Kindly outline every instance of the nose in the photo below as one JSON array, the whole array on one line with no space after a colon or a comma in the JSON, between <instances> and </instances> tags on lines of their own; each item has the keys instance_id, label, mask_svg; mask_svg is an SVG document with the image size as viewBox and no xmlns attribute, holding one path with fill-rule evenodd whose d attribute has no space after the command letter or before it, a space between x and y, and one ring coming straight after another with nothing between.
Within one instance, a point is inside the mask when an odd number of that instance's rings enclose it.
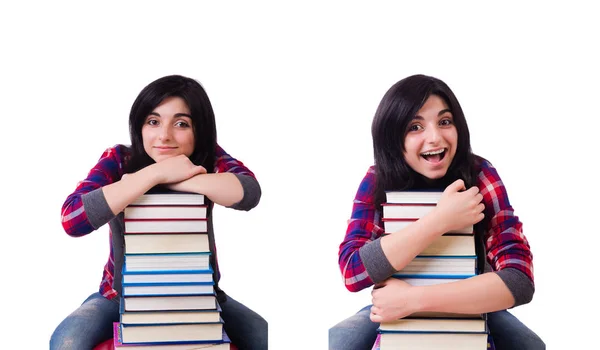
<instances>
[{"instance_id":1,"label":"nose","mask_svg":"<svg viewBox=\"0 0 600 350\"><path fill-rule=\"evenodd\" d=\"M441 137L441 133L439 129L436 124L436 126L431 126L427 128L426 133L426 139L428 143L432 144L436 144L440 141Z\"/></svg>"},{"instance_id":2,"label":"nose","mask_svg":"<svg viewBox=\"0 0 600 350\"><path fill-rule=\"evenodd\" d=\"M159 136L160 140L165 141L167 141L171 139L171 132L172 134L171 126L166 124L163 124L160 129Z\"/></svg>"}]
</instances>

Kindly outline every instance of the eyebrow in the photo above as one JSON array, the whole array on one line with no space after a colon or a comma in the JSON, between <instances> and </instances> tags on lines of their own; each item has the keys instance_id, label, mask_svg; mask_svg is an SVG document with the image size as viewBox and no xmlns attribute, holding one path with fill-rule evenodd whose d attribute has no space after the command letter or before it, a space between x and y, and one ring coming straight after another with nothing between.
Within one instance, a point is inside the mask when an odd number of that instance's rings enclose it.
<instances>
[{"instance_id":1,"label":"eyebrow","mask_svg":"<svg viewBox=\"0 0 600 350\"><path fill-rule=\"evenodd\" d=\"M446 108L448 109L444 109L439 112L438 113L438 117L439 117L446 113L451 113L450 109ZM423 117L419 115L416 115L412 118L415 119L421 120L425 119Z\"/></svg>"},{"instance_id":2,"label":"eyebrow","mask_svg":"<svg viewBox=\"0 0 600 350\"><path fill-rule=\"evenodd\" d=\"M173 116L176 117L187 117L191 119L191 115L190 115L186 113L177 113ZM160 113L152 112L148 114L156 116L161 117Z\"/></svg>"}]
</instances>

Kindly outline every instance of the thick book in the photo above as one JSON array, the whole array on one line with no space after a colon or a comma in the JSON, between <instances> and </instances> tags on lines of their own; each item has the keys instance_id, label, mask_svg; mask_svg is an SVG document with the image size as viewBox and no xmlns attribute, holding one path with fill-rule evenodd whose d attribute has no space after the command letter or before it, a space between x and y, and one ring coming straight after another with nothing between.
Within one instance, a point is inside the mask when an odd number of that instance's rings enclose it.
<instances>
[{"instance_id":1,"label":"thick book","mask_svg":"<svg viewBox=\"0 0 600 350\"><path fill-rule=\"evenodd\" d=\"M148 325L136 325L120 324L121 332L121 339L123 344L134 343L134 344L145 343L178 343L203 341L210 342L218 342L222 340L223 322L216 322L214 323L199 323Z\"/></svg>"},{"instance_id":2,"label":"thick book","mask_svg":"<svg viewBox=\"0 0 600 350\"><path fill-rule=\"evenodd\" d=\"M175 271L187 271L208 270L212 273L210 266L210 252L203 252L199 253L181 253L167 254L163 253L155 254L147 254L125 255L125 260L123 273L136 273L147 272L154 273L167 272L172 273Z\"/></svg>"},{"instance_id":3,"label":"thick book","mask_svg":"<svg viewBox=\"0 0 600 350\"><path fill-rule=\"evenodd\" d=\"M459 347L466 344L452 344L456 342L443 343L437 345L435 344L418 344L418 334L415 333L411 340L413 341L413 348L410 343L405 344L400 341L395 341L392 339L386 339L385 345L381 343L382 337L385 333L379 333L371 350L401 350L405 349L418 350L439 350L443 349L468 350L496 350L493 343L487 336L487 341L484 343L480 341L470 347ZM481 335L477 335L475 336L481 337ZM387 337L389 338L389 332Z\"/></svg>"},{"instance_id":4,"label":"thick book","mask_svg":"<svg viewBox=\"0 0 600 350\"><path fill-rule=\"evenodd\" d=\"M474 275L476 274L477 264L476 256L472 256L454 257L450 256L430 257L417 256L402 269L394 274L396 276L419 276L442 275L451 278L459 278L456 276Z\"/></svg>"},{"instance_id":5,"label":"thick book","mask_svg":"<svg viewBox=\"0 0 600 350\"><path fill-rule=\"evenodd\" d=\"M190 205L186 206L178 205L130 205L124 209L124 218L126 219L205 219L207 216L207 205Z\"/></svg>"},{"instance_id":6,"label":"thick book","mask_svg":"<svg viewBox=\"0 0 600 350\"><path fill-rule=\"evenodd\" d=\"M402 349L419 350L436 350L445 349L468 350L488 350L488 334L484 332L478 333L464 333L412 332L380 332L380 350Z\"/></svg>"},{"instance_id":7,"label":"thick book","mask_svg":"<svg viewBox=\"0 0 600 350\"><path fill-rule=\"evenodd\" d=\"M132 202L131 205L205 205L205 199L204 195L196 193L173 191L159 187L155 187Z\"/></svg>"},{"instance_id":8,"label":"thick book","mask_svg":"<svg viewBox=\"0 0 600 350\"><path fill-rule=\"evenodd\" d=\"M134 311L155 311L178 310L212 310L217 308L216 295L184 295L182 296L125 296L121 299L124 304L123 309L125 312Z\"/></svg>"},{"instance_id":9,"label":"thick book","mask_svg":"<svg viewBox=\"0 0 600 350\"><path fill-rule=\"evenodd\" d=\"M216 342L190 342L182 343L160 344L123 344L122 339L121 328L119 322L113 322L113 344L115 349L138 350L230 350L231 342L224 329L223 329L220 341Z\"/></svg>"},{"instance_id":10,"label":"thick book","mask_svg":"<svg viewBox=\"0 0 600 350\"><path fill-rule=\"evenodd\" d=\"M436 206L436 204L426 203L400 204L390 203L382 203L383 217L389 219L416 219L421 218L430 213Z\"/></svg>"},{"instance_id":11,"label":"thick book","mask_svg":"<svg viewBox=\"0 0 600 350\"><path fill-rule=\"evenodd\" d=\"M156 284L158 283L146 284L132 284L124 283L122 284L123 294L124 297L133 296L159 296L182 295L210 295L214 294L214 282L195 283L164 283Z\"/></svg>"},{"instance_id":12,"label":"thick book","mask_svg":"<svg viewBox=\"0 0 600 350\"><path fill-rule=\"evenodd\" d=\"M124 218L125 234L160 233L202 233L207 232L208 223L206 219L130 219Z\"/></svg>"},{"instance_id":13,"label":"thick book","mask_svg":"<svg viewBox=\"0 0 600 350\"><path fill-rule=\"evenodd\" d=\"M146 254L169 253L189 253L210 252L209 245L208 234L204 233L191 233L177 234L173 233L165 234L152 233L152 234L124 234L125 248L125 254Z\"/></svg>"},{"instance_id":14,"label":"thick book","mask_svg":"<svg viewBox=\"0 0 600 350\"><path fill-rule=\"evenodd\" d=\"M196 323L219 322L221 309L219 304L217 301L217 308L209 310L186 310L156 311L152 310L148 311L129 311L125 312L123 301L120 304L120 322L124 324L162 324L185 323Z\"/></svg>"}]
</instances>

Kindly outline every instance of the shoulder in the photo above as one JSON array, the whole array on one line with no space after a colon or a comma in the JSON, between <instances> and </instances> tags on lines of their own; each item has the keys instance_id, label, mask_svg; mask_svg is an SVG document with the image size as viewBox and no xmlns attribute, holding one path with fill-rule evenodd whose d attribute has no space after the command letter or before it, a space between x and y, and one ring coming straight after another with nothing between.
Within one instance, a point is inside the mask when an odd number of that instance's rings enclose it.
<instances>
[{"instance_id":1,"label":"shoulder","mask_svg":"<svg viewBox=\"0 0 600 350\"><path fill-rule=\"evenodd\" d=\"M363 200L372 196L375 185L376 175L375 166L370 166L367 171L362 180L359 186L356 196L358 198L363 198Z\"/></svg>"},{"instance_id":2,"label":"shoulder","mask_svg":"<svg viewBox=\"0 0 600 350\"><path fill-rule=\"evenodd\" d=\"M375 166L370 166L367 170L366 174L365 174L362 182L370 182L374 183L376 179L376 171Z\"/></svg>"},{"instance_id":3,"label":"shoulder","mask_svg":"<svg viewBox=\"0 0 600 350\"><path fill-rule=\"evenodd\" d=\"M478 169L477 182L479 187L486 186L492 183L501 182L501 180L496 169L490 161L480 156L476 156L476 162Z\"/></svg>"},{"instance_id":4,"label":"shoulder","mask_svg":"<svg viewBox=\"0 0 600 350\"><path fill-rule=\"evenodd\" d=\"M106 148L103 153L102 158L111 158L119 162L123 162L131 156L131 148L128 146L121 144L116 144L116 145Z\"/></svg>"}]
</instances>

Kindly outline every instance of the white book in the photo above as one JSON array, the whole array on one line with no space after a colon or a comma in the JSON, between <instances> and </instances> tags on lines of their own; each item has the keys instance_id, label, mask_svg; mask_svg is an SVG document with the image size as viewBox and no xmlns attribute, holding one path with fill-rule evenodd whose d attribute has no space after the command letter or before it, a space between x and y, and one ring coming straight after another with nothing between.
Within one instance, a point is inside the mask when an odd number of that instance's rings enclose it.
<instances>
[{"instance_id":1,"label":"white book","mask_svg":"<svg viewBox=\"0 0 600 350\"><path fill-rule=\"evenodd\" d=\"M207 220L203 219L187 220L178 220L174 219L162 220L140 219L130 220L126 219L124 220L125 228L125 234L132 233L167 233L171 232L180 233L207 232Z\"/></svg>"}]
</instances>

